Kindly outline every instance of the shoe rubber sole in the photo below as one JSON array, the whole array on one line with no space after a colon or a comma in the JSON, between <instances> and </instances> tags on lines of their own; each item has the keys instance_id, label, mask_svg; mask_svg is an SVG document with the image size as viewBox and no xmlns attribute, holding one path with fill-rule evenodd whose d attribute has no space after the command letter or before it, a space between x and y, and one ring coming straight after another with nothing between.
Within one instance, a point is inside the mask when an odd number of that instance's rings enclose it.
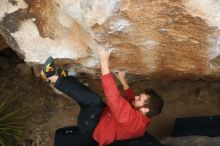
<instances>
[{"instance_id":1,"label":"shoe rubber sole","mask_svg":"<svg viewBox=\"0 0 220 146\"><path fill-rule=\"evenodd\" d=\"M54 65L54 59L50 56L45 62L43 65L43 71L46 75L48 73L46 72L54 71L54 67L53 69Z\"/></svg>"}]
</instances>

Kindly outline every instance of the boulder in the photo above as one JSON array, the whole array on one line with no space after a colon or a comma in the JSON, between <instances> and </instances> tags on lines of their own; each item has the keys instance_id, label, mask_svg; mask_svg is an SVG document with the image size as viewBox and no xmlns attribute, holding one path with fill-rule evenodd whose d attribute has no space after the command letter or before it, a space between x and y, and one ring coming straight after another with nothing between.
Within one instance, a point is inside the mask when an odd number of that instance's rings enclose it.
<instances>
[{"instance_id":1,"label":"boulder","mask_svg":"<svg viewBox=\"0 0 220 146\"><path fill-rule=\"evenodd\" d=\"M1 35L0 36L0 52L6 48L8 48L9 47L7 43L5 41Z\"/></svg>"},{"instance_id":2,"label":"boulder","mask_svg":"<svg viewBox=\"0 0 220 146\"><path fill-rule=\"evenodd\" d=\"M62 66L75 64L79 64L83 71L90 73L94 76L99 70L99 63L97 57L97 47L114 48L114 51L110 59L111 69L126 68L131 74L142 75L151 78L173 79L186 78L192 79L203 78L218 78L220 70L220 30L219 32L220 24L220 2L211 0L205 0L201 1L197 0L119 0L43 0L2 0L0 7L0 30L1 34L9 45L15 51L31 66L35 66L43 63L48 56L53 56L56 60L58 64Z\"/></svg>"}]
</instances>

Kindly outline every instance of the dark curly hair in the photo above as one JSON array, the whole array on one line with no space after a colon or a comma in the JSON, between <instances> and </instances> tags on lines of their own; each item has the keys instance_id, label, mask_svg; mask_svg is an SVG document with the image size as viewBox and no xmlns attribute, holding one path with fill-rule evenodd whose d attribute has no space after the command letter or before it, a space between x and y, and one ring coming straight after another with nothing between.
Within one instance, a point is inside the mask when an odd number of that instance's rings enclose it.
<instances>
[{"instance_id":1,"label":"dark curly hair","mask_svg":"<svg viewBox=\"0 0 220 146\"><path fill-rule=\"evenodd\" d=\"M164 101L161 96L160 96L152 89L145 89L143 92L151 97L149 98L147 103L143 106L146 108L149 108L149 112L146 115L151 118L161 113L163 108L164 102Z\"/></svg>"}]
</instances>

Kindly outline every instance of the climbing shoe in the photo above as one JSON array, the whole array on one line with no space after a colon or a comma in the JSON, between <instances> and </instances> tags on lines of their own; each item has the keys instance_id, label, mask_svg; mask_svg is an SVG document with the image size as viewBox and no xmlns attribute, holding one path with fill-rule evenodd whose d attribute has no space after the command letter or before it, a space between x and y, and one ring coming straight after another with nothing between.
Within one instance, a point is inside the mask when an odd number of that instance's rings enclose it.
<instances>
[{"instance_id":1,"label":"climbing shoe","mask_svg":"<svg viewBox=\"0 0 220 146\"><path fill-rule=\"evenodd\" d=\"M41 73L41 76L44 72L45 76L44 74L42 77L46 76L44 77L48 78L54 75L55 75L55 70L54 59L51 57L49 57L45 62L43 65L43 70L42 68L43 73Z\"/></svg>"},{"instance_id":2,"label":"climbing shoe","mask_svg":"<svg viewBox=\"0 0 220 146\"><path fill-rule=\"evenodd\" d=\"M68 76L68 72L66 70L62 69L57 69L56 73L59 77L63 78Z\"/></svg>"},{"instance_id":3,"label":"climbing shoe","mask_svg":"<svg viewBox=\"0 0 220 146\"><path fill-rule=\"evenodd\" d=\"M55 75L59 75L57 76L63 78L68 76L68 72L66 70L62 69L57 69L55 73ZM47 78L45 73L42 71L41 72L41 77L43 80L48 82L51 83L49 79Z\"/></svg>"},{"instance_id":4,"label":"climbing shoe","mask_svg":"<svg viewBox=\"0 0 220 146\"><path fill-rule=\"evenodd\" d=\"M48 78L47 78L45 73L42 71L41 72L41 77L44 81L48 81L49 82Z\"/></svg>"}]
</instances>

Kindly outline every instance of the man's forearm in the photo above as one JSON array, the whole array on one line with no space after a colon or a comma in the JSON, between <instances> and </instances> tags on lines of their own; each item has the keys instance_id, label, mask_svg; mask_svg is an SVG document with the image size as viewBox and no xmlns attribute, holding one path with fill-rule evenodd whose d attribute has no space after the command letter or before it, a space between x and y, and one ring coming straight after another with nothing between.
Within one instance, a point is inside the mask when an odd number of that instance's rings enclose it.
<instances>
[{"instance_id":1,"label":"man's forearm","mask_svg":"<svg viewBox=\"0 0 220 146\"><path fill-rule=\"evenodd\" d=\"M120 80L120 81L122 85L124 90L126 90L130 87L129 86L126 80L126 79L122 79L124 80Z\"/></svg>"},{"instance_id":2,"label":"man's forearm","mask_svg":"<svg viewBox=\"0 0 220 146\"><path fill-rule=\"evenodd\" d=\"M99 54L99 60L101 65L101 69L102 75L105 75L110 73L109 64L108 66L109 58L109 57L113 49L99 48L98 52Z\"/></svg>"},{"instance_id":3,"label":"man's forearm","mask_svg":"<svg viewBox=\"0 0 220 146\"><path fill-rule=\"evenodd\" d=\"M100 61L101 65L101 69L102 75L105 75L110 73L110 71L109 66L107 61L103 60Z\"/></svg>"}]
</instances>

